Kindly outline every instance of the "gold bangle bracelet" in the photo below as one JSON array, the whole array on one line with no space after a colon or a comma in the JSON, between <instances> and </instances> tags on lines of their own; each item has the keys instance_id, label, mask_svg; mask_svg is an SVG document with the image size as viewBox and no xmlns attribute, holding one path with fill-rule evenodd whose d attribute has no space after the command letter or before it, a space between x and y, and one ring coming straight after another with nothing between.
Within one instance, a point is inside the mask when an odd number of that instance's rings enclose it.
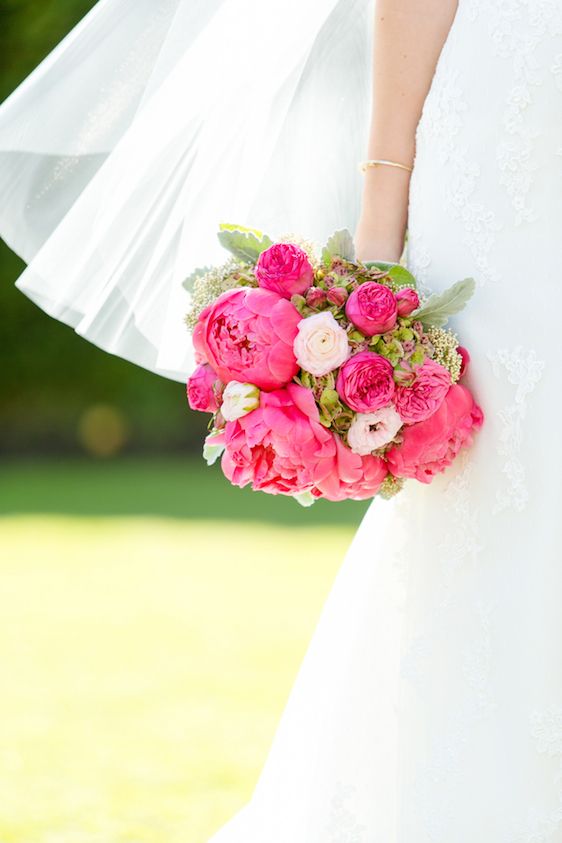
<instances>
[{"instance_id":1,"label":"gold bangle bracelet","mask_svg":"<svg viewBox=\"0 0 562 843\"><path fill-rule=\"evenodd\" d=\"M375 167L379 165L385 165L394 167L408 171L412 173L413 167L397 162L385 159L369 159L371 160L364 161L359 164L359 168L362 172L366 172L369 167Z\"/></svg>"}]
</instances>

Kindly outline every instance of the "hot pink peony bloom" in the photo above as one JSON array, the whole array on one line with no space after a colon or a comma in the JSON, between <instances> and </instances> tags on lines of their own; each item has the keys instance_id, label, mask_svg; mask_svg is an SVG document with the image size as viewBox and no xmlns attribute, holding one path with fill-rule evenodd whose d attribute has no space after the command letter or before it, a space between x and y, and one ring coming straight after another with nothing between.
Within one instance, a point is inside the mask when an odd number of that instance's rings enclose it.
<instances>
[{"instance_id":1,"label":"hot pink peony bloom","mask_svg":"<svg viewBox=\"0 0 562 843\"><path fill-rule=\"evenodd\" d=\"M459 377L462 377L466 371L471 358L468 350L464 347L459 345L456 349L457 353L461 356L462 359Z\"/></svg>"},{"instance_id":2,"label":"hot pink peony bloom","mask_svg":"<svg viewBox=\"0 0 562 843\"><path fill-rule=\"evenodd\" d=\"M395 385L393 377L393 368L390 362L381 355L368 351L356 353L341 366L336 383L336 390L344 402L352 409L360 413L367 413L375 411L389 403L392 399L395 391Z\"/></svg>"},{"instance_id":3,"label":"hot pink peony bloom","mask_svg":"<svg viewBox=\"0 0 562 843\"><path fill-rule=\"evenodd\" d=\"M409 316L413 311L419 307L420 303L419 297L416 291L412 288L404 288L396 292L395 297L397 303L398 315L404 317Z\"/></svg>"},{"instance_id":4,"label":"hot pink peony bloom","mask_svg":"<svg viewBox=\"0 0 562 843\"><path fill-rule=\"evenodd\" d=\"M426 358L423 364L415 368L415 378L410 386L397 386L394 400L396 408L403 422L407 424L412 424L428 418L438 409L445 397L451 385L451 376L447 369L432 359Z\"/></svg>"},{"instance_id":5,"label":"hot pink peony bloom","mask_svg":"<svg viewBox=\"0 0 562 843\"><path fill-rule=\"evenodd\" d=\"M292 382L284 389L260 393L260 407L234 421L228 423L220 436L213 436L212 443L225 445L221 464L225 476L235 485L242 487L250 484L253 489L275 494L296 494L322 484L334 473L336 465L336 436L319 423L319 412L311 391Z\"/></svg>"},{"instance_id":6,"label":"hot pink peony bloom","mask_svg":"<svg viewBox=\"0 0 562 843\"><path fill-rule=\"evenodd\" d=\"M352 292L347 301L345 311L348 318L365 336L371 336L389 331L395 326L397 317L397 304L394 294L386 285L376 282L365 282L359 286Z\"/></svg>"},{"instance_id":7,"label":"hot pink peony bloom","mask_svg":"<svg viewBox=\"0 0 562 843\"><path fill-rule=\"evenodd\" d=\"M204 311L194 333L194 342L225 385L231 380L251 383L264 390L277 389L291 380L299 369L292 346L302 317L292 303L272 291L242 286L222 293L209 308Z\"/></svg>"},{"instance_id":8,"label":"hot pink peony bloom","mask_svg":"<svg viewBox=\"0 0 562 843\"><path fill-rule=\"evenodd\" d=\"M189 406L194 410L204 412L213 413L217 411L218 407L216 392L216 388L221 385L215 372L208 364L200 364L190 377L187 383L187 394Z\"/></svg>"},{"instance_id":9,"label":"hot pink peony bloom","mask_svg":"<svg viewBox=\"0 0 562 843\"><path fill-rule=\"evenodd\" d=\"M255 273L260 287L273 291L286 298L290 298L294 294L302 294L312 285L314 274L313 268L305 251L293 243L278 243L261 252L256 265Z\"/></svg>"},{"instance_id":10,"label":"hot pink peony bloom","mask_svg":"<svg viewBox=\"0 0 562 843\"><path fill-rule=\"evenodd\" d=\"M314 495L320 494L331 501L339 501L348 499L361 500L373 497L377 494L388 472L385 461L379 457L370 455L366 456L361 456L352 452L339 437L335 436L337 452L335 471L330 474L312 490Z\"/></svg>"},{"instance_id":11,"label":"hot pink peony bloom","mask_svg":"<svg viewBox=\"0 0 562 843\"><path fill-rule=\"evenodd\" d=\"M472 432L481 427L484 417L481 408L476 404L470 391L462 385L455 384L450 387L444 400L438 409L432 416L425 420L404 428L402 444L391 448L386 455L388 467L393 475L400 477L413 478L425 483L430 483L434 476L451 464L462 447L472 444Z\"/></svg>"}]
</instances>

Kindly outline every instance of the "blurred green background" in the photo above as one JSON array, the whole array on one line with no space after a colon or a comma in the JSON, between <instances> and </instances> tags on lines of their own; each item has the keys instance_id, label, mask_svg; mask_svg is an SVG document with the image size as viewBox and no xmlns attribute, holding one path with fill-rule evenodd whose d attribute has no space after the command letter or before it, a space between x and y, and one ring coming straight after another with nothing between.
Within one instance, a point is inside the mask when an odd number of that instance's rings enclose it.
<instances>
[{"instance_id":1,"label":"blurred green background","mask_svg":"<svg viewBox=\"0 0 562 843\"><path fill-rule=\"evenodd\" d=\"M249 798L324 600L366 504L318 504L305 511L290 500L230 488L217 467L206 468L199 453L207 417L188 411L183 387L102 352L44 314L12 286L24 265L0 242L0 333L3 355L0 419L1 478L0 483L0 658L4 679L0 697L0 840L11 843L202 843ZM94 4L88 0L0 0L1 96L2 100Z\"/></svg>"}]
</instances>

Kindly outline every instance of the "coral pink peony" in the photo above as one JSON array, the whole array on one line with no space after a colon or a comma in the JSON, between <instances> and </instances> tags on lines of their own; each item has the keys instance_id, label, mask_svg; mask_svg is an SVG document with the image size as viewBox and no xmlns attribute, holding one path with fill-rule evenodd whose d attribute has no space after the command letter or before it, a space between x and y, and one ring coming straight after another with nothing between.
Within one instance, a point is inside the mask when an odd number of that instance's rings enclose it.
<instances>
[{"instance_id":1,"label":"coral pink peony","mask_svg":"<svg viewBox=\"0 0 562 843\"><path fill-rule=\"evenodd\" d=\"M336 437L319 422L319 412L311 391L292 382L284 389L261 393L259 407L236 421L228 422L222 434L212 436L212 443L225 445L221 463L224 474L235 485L242 487L250 484L253 489L275 494L295 494L323 484L334 473L336 465Z\"/></svg>"},{"instance_id":2,"label":"coral pink peony","mask_svg":"<svg viewBox=\"0 0 562 843\"><path fill-rule=\"evenodd\" d=\"M419 297L416 291L412 288L402 288L396 292L395 297L397 305L398 315L402 317L408 317L413 311L419 307L420 303Z\"/></svg>"},{"instance_id":3,"label":"coral pink peony","mask_svg":"<svg viewBox=\"0 0 562 843\"><path fill-rule=\"evenodd\" d=\"M305 251L293 243L278 243L261 252L255 268L255 274L260 287L273 291L286 298L290 298L293 294L302 294L313 284L314 270Z\"/></svg>"},{"instance_id":4,"label":"coral pink peony","mask_svg":"<svg viewBox=\"0 0 562 843\"><path fill-rule=\"evenodd\" d=\"M415 378L410 386L397 386L394 400L396 408L403 422L407 424L412 424L428 418L436 411L441 404L451 385L451 376L447 369L432 359L426 358L422 365L415 368Z\"/></svg>"},{"instance_id":5,"label":"coral pink peony","mask_svg":"<svg viewBox=\"0 0 562 843\"><path fill-rule=\"evenodd\" d=\"M373 412L386 405L392 400L395 390L395 385L393 377L393 368L390 362L381 355L368 351L356 353L341 366L336 383L336 390L344 402L352 409L360 413L368 413Z\"/></svg>"},{"instance_id":6,"label":"coral pink peony","mask_svg":"<svg viewBox=\"0 0 562 843\"><path fill-rule=\"evenodd\" d=\"M452 463L461 448L472 444L472 433L482 425L484 418L481 408L476 404L470 391L462 385L454 384L449 389L438 410L426 420L404 428L402 443L390 449L386 455L388 466L392 474L398 477L414 478L425 483L430 483L436 473L441 472Z\"/></svg>"},{"instance_id":7,"label":"coral pink peony","mask_svg":"<svg viewBox=\"0 0 562 843\"><path fill-rule=\"evenodd\" d=\"M207 364L200 364L190 377L187 383L187 394L189 406L194 410L204 412L212 413L216 412L218 408L216 389L221 385L214 370Z\"/></svg>"},{"instance_id":8,"label":"coral pink peony","mask_svg":"<svg viewBox=\"0 0 562 843\"><path fill-rule=\"evenodd\" d=\"M347 499L361 500L371 498L377 494L388 472L385 461L377 456L361 456L352 452L339 437L335 436L337 452L335 470L319 483L312 493L317 496L321 495L331 501L339 501Z\"/></svg>"},{"instance_id":9,"label":"coral pink peony","mask_svg":"<svg viewBox=\"0 0 562 843\"><path fill-rule=\"evenodd\" d=\"M345 312L349 320L366 336L371 336L389 331L395 326L397 317L397 306L396 299L390 288L379 282L365 282L356 288L349 297L346 304Z\"/></svg>"},{"instance_id":10,"label":"coral pink peony","mask_svg":"<svg viewBox=\"0 0 562 843\"><path fill-rule=\"evenodd\" d=\"M288 383L299 370L292 346L302 317L292 303L272 291L247 287L239 287L222 293L209 308L204 311L194 333L194 343L225 384L232 380L251 383L265 390L273 390Z\"/></svg>"}]
</instances>

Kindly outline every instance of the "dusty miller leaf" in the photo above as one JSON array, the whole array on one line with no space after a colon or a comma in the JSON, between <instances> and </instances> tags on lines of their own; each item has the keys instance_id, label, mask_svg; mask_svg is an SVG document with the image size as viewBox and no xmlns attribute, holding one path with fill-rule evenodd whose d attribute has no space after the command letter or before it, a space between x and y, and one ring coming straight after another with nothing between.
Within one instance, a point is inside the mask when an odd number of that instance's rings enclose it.
<instances>
[{"instance_id":1,"label":"dusty miller leaf","mask_svg":"<svg viewBox=\"0 0 562 843\"><path fill-rule=\"evenodd\" d=\"M457 313L463 309L475 291L475 282L473 278L466 278L457 282L443 292L432 294L422 306L412 313L410 318L419 320L426 326L444 327L449 317Z\"/></svg>"},{"instance_id":2,"label":"dusty miller leaf","mask_svg":"<svg viewBox=\"0 0 562 843\"><path fill-rule=\"evenodd\" d=\"M352 236L348 229L343 229L335 232L330 236L322 251L322 261L327 267L333 257L338 256L346 260L355 261L355 249Z\"/></svg>"},{"instance_id":3,"label":"dusty miller leaf","mask_svg":"<svg viewBox=\"0 0 562 843\"><path fill-rule=\"evenodd\" d=\"M261 252L273 245L273 242L269 236L258 230L231 224L221 223L219 226L218 238L221 244L237 258L245 262L255 263L258 259Z\"/></svg>"}]
</instances>

